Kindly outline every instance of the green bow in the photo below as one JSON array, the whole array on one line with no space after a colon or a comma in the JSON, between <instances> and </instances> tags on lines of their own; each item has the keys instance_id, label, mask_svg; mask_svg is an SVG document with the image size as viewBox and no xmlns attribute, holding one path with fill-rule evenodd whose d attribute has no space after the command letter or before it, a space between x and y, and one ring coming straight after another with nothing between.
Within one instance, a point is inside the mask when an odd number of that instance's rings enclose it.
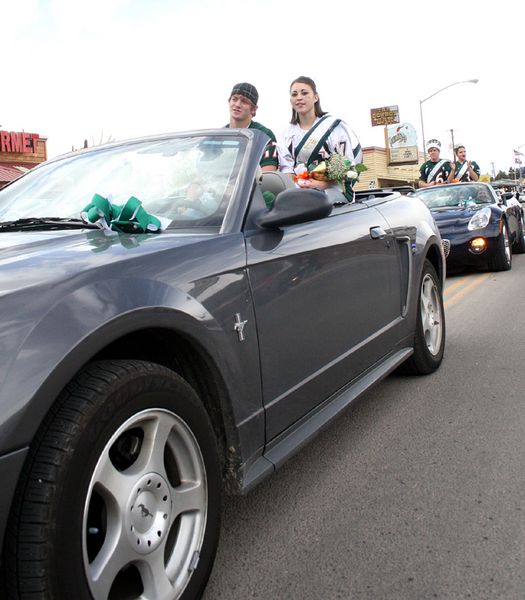
<instances>
[{"instance_id":1,"label":"green bow","mask_svg":"<svg viewBox=\"0 0 525 600\"><path fill-rule=\"evenodd\" d=\"M123 233L157 233L161 231L161 224L159 219L145 211L140 200L132 195L123 206L111 204L108 199L98 194L94 194L91 203L84 208L81 213L82 219L87 222L95 223L103 219L110 229Z\"/></svg>"}]
</instances>

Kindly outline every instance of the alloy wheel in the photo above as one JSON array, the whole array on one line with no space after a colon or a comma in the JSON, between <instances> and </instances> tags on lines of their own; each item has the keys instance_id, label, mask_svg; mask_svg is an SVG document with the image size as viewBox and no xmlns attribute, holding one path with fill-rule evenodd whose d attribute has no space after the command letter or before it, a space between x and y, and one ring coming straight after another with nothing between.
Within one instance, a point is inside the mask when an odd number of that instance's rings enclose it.
<instances>
[{"instance_id":1,"label":"alloy wheel","mask_svg":"<svg viewBox=\"0 0 525 600\"><path fill-rule=\"evenodd\" d=\"M433 355L437 355L440 350L443 331L442 322L443 324L443 317L439 300L439 290L432 276L427 273L422 282L420 305L423 334L428 351Z\"/></svg>"},{"instance_id":2,"label":"alloy wheel","mask_svg":"<svg viewBox=\"0 0 525 600\"><path fill-rule=\"evenodd\" d=\"M208 495L205 466L199 446L190 428L179 416L166 410L148 409L137 414L121 425L108 442L101 454L90 481L83 517L83 555L86 577L94 598L125 598L132 594L145 600L171 600L181 595L197 565L206 527Z\"/></svg>"}]
</instances>

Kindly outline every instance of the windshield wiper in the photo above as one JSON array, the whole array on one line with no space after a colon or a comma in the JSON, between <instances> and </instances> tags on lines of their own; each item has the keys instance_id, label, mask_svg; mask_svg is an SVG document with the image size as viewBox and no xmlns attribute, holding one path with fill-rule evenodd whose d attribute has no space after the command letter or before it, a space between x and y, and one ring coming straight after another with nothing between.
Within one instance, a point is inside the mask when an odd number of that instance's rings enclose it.
<instances>
[{"instance_id":1,"label":"windshield wiper","mask_svg":"<svg viewBox=\"0 0 525 600\"><path fill-rule=\"evenodd\" d=\"M44 230L80 229L81 228L98 229L97 225L89 223L85 223L83 220L74 218L48 217L31 217L18 219L12 221L0 222L0 231Z\"/></svg>"}]
</instances>

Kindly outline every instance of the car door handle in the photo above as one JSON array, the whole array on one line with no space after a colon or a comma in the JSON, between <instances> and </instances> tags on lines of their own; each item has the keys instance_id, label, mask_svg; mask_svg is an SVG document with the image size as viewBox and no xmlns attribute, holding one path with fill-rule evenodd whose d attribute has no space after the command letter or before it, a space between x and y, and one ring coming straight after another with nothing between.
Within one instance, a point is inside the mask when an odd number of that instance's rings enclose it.
<instances>
[{"instance_id":1,"label":"car door handle","mask_svg":"<svg viewBox=\"0 0 525 600\"><path fill-rule=\"evenodd\" d=\"M379 226L375 226L377 227L371 227L370 230L370 237L373 239L384 239L387 235L383 228Z\"/></svg>"}]
</instances>

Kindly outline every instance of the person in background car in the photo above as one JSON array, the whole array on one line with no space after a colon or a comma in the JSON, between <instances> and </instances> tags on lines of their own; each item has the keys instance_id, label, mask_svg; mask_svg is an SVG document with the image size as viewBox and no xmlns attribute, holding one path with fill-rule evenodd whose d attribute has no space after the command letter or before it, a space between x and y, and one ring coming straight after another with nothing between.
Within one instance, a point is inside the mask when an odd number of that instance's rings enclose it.
<instances>
[{"instance_id":1,"label":"person in background car","mask_svg":"<svg viewBox=\"0 0 525 600\"><path fill-rule=\"evenodd\" d=\"M229 124L225 127L238 128L248 128L257 129L268 135L270 139L265 149L263 157L259 163L263 171L276 171L279 165L276 138L274 132L252 119L256 114L259 95L257 89L251 83L243 82L234 85L229 98L229 105L230 119Z\"/></svg>"},{"instance_id":2,"label":"person in background car","mask_svg":"<svg viewBox=\"0 0 525 600\"><path fill-rule=\"evenodd\" d=\"M448 182L461 182L476 181L479 179L480 171L480 166L474 161L466 160L466 150L464 145L457 145L455 149L456 160L451 165L451 171L448 177Z\"/></svg>"},{"instance_id":3,"label":"person in background car","mask_svg":"<svg viewBox=\"0 0 525 600\"><path fill-rule=\"evenodd\" d=\"M451 170L451 166L449 161L445 159L440 159L441 142L436 139L430 139L426 144L427 152L429 156L429 160L422 164L420 168L420 172L419 187L423 188L442 184L447 182Z\"/></svg>"},{"instance_id":4,"label":"person in background car","mask_svg":"<svg viewBox=\"0 0 525 600\"><path fill-rule=\"evenodd\" d=\"M487 189L483 187L478 190L477 195L477 200L482 203L489 203L493 202L493 200Z\"/></svg>"}]
</instances>

